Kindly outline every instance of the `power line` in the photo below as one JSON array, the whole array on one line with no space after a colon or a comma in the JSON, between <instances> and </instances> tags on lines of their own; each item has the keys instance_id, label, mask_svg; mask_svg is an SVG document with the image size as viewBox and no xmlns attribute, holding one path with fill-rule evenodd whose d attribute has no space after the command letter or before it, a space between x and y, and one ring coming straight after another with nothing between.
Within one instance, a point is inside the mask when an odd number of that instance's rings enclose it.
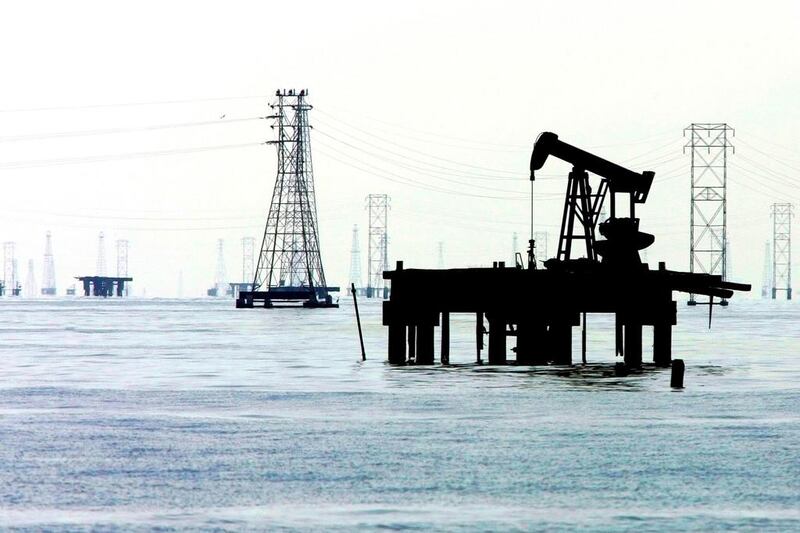
<instances>
[{"instance_id":1,"label":"power line","mask_svg":"<svg viewBox=\"0 0 800 533\"><path fill-rule=\"evenodd\" d=\"M59 158L8 162L4 163L0 163L0 169L19 169L76 164L81 164L120 160L155 157L224 150L259 146L265 144L262 142L245 143L166 150L137 152L99 156L91 156L67 158Z\"/></svg>"},{"instance_id":2,"label":"power line","mask_svg":"<svg viewBox=\"0 0 800 533\"><path fill-rule=\"evenodd\" d=\"M26 108L6 109L0 109L0 113L48 112L53 111L79 110L96 109L104 109L118 107L132 107L158 105L183 104L194 103L224 101L255 99L265 99L270 97L266 95L254 95L250 96L210 97L206 98L182 99L120 103L96 104L73 105L57 106L46 106Z\"/></svg>"},{"instance_id":3,"label":"power line","mask_svg":"<svg viewBox=\"0 0 800 533\"><path fill-rule=\"evenodd\" d=\"M201 121L178 123L136 127L118 128L56 132L0 137L0 142L14 142L38 140L90 136L140 132L213 125L222 125L252 121L263 119L265 117L248 117L246 118Z\"/></svg>"}]
</instances>

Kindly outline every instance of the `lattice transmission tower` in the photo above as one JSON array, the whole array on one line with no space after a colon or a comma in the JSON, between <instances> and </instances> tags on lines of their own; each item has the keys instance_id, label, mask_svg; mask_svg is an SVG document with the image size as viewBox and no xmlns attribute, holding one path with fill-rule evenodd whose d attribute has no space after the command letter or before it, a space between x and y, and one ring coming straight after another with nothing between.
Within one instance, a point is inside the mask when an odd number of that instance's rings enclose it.
<instances>
[{"instance_id":1,"label":"lattice transmission tower","mask_svg":"<svg viewBox=\"0 0 800 533\"><path fill-rule=\"evenodd\" d=\"M773 233L772 299L776 299L778 291L784 291L788 300L792 300L791 273L791 220L793 216L793 205L789 203L776 203L772 205Z\"/></svg>"},{"instance_id":2,"label":"lattice transmission tower","mask_svg":"<svg viewBox=\"0 0 800 533\"><path fill-rule=\"evenodd\" d=\"M308 113L313 107L306 102L307 91L281 90L276 92L276 101L270 105L274 113L271 117L274 121L273 129L277 129L277 139L267 142L276 146L278 158L277 175L254 278L253 291L267 291L267 301L281 299L281 294L298 296L302 294L307 306L327 306L331 303L321 258L310 136Z\"/></svg>"},{"instance_id":3,"label":"lattice transmission tower","mask_svg":"<svg viewBox=\"0 0 800 533\"><path fill-rule=\"evenodd\" d=\"M437 244L437 253L438 257L437 266L438 269L445 269L444 250L444 242L440 240Z\"/></svg>"},{"instance_id":4,"label":"lattice transmission tower","mask_svg":"<svg viewBox=\"0 0 800 533\"><path fill-rule=\"evenodd\" d=\"M54 265L54 259L52 247L52 239L51 232L46 232L46 239L44 256L43 261L43 269L41 295L56 295L56 285Z\"/></svg>"},{"instance_id":5,"label":"lattice transmission tower","mask_svg":"<svg viewBox=\"0 0 800 533\"><path fill-rule=\"evenodd\" d=\"M361 263L360 245L359 230L358 225L354 225L352 232L351 257L350 266L349 287L355 286L356 290L360 289L363 285ZM352 292L352 289L348 288L348 292Z\"/></svg>"},{"instance_id":6,"label":"lattice transmission tower","mask_svg":"<svg viewBox=\"0 0 800 533\"><path fill-rule=\"evenodd\" d=\"M106 276L106 263L105 240L104 234L102 231L99 233L98 240L97 256L96 267L96 276Z\"/></svg>"},{"instance_id":7,"label":"lattice transmission tower","mask_svg":"<svg viewBox=\"0 0 800 533\"><path fill-rule=\"evenodd\" d=\"M689 139L684 147L684 153L688 148L691 154L690 237L690 272L694 272L721 275L723 280L727 279L726 245L727 241L727 162L729 150L733 153L734 148L729 139L736 132L726 123L693 123L684 130L684 136L689 133ZM694 294L690 294L689 305L697 304ZM719 304L726 305L727 301L723 300Z\"/></svg>"},{"instance_id":8,"label":"lattice transmission tower","mask_svg":"<svg viewBox=\"0 0 800 533\"><path fill-rule=\"evenodd\" d=\"M390 197L386 194L371 194L366 197L369 225L367 297L380 297L382 292L384 298L388 297L388 288L383 277L383 271L388 268L388 214Z\"/></svg>"}]
</instances>

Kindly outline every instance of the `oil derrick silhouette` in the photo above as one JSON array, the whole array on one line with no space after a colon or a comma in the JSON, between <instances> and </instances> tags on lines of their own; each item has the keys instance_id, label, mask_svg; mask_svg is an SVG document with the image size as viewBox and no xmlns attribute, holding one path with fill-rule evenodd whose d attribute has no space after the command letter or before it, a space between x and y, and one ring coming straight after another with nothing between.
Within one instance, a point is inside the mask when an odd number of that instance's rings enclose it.
<instances>
[{"instance_id":1,"label":"oil derrick silhouette","mask_svg":"<svg viewBox=\"0 0 800 533\"><path fill-rule=\"evenodd\" d=\"M277 139L267 142L276 146L278 157L277 174L261 247L256 266L252 291L243 291L237 301L237 307L253 307L253 301L263 301L264 307L272 307L275 300L302 302L305 307L334 307L326 281L320 251L308 117L308 112L312 107L306 102L307 90L278 90L276 101L270 106L274 113L269 118L274 120L273 130L277 130Z\"/></svg>"},{"instance_id":2,"label":"oil derrick silhouette","mask_svg":"<svg viewBox=\"0 0 800 533\"><path fill-rule=\"evenodd\" d=\"M43 265L43 275L41 293L43 295L56 295L56 288L54 264L54 258L52 248L52 239L51 232L46 232L46 241Z\"/></svg>"}]
</instances>

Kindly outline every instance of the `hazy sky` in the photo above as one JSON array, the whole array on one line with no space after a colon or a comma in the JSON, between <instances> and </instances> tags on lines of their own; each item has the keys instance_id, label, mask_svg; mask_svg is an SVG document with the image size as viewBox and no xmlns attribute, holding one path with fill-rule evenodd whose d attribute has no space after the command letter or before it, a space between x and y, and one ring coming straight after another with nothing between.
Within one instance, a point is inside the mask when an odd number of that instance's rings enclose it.
<instances>
[{"instance_id":1,"label":"hazy sky","mask_svg":"<svg viewBox=\"0 0 800 533\"><path fill-rule=\"evenodd\" d=\"M737 130L729 174L729 225L733 277L760 286L765 241L772 235L768 208L774 201L800 201L798 24L800 12L797 2L570 2L548 2L140 2L11 2L4 5L0 29L0 170L3 186L0 241L16 241L22 281L31 257L40 282L45 231L52 230L59 294L75 275L94 273L98 231L106 232L109 270L115 270L114 239L130 239L130 268L138 294L173 296L182 269L185 295L201 295L214 280L216 239L225 238L228 277L241 278L241 237L261 237L275 174L275 148L258 144L272 137L268 122L261 119L276 88L308 88L314 109L310 116L324 265L330 283L347 283L352 225L360 225L364 276L366 272L366 194L391 194L389 261L403 258L408 266L436 266L438 241L443 241L447 266L484 264L511 257L512 232L519 232L520 249L529 231L528 166L531 145L540 131L553 130L564 140L636 169L656 171L656 181L642 215L642 229L657 234L648 260L666 260L669 268L688 269L689 157L682 154L682 129L692 122L728 122ZM537 223L550 233L549 249L554 249L568 167L552 161L542 172L554 178L537 181Z\"/></svg>"}]
</instances>

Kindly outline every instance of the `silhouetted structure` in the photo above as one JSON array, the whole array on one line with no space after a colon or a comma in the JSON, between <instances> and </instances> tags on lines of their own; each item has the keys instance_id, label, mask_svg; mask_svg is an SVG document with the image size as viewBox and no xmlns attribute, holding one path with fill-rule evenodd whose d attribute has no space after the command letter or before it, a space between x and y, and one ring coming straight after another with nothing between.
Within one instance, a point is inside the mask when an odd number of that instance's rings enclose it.
<instances>
[{"instance_id":1,"label":"silhouetted structure","mask_svg":"<svg viewBox=\"0 0 800 533\"><path fill-rule=\"evenodd\" d=\"M387 298L389 289L384 280L382 274L388 267L388 224L389 196L385 194L371 194L366 197L367 204L369 224L367 297L380 297Z\"/></svg>"},{"instance_id":2,"label":"silhouetted structure","mask_svg":"<svg viewBox=\"0 0 800 533\"><path fill-rule=\"evenodd\" d=\"M531 248L527 266L506 267L505 262L496 262L492 268L473 268L442 270L405 269L399 260L395 270L383 273L392 283L391 299L384 303L383 322L388 328L388 359L392 364L432 364L434 360L434 327L441 324L441 361L449 362L449 318L452 313L470 313L476 316L477 361L482 362L483 337L488 323L488 364L507 364L507 338L516 338L516 363L527 365L555 364L568 365L572 363L572 327L583 324L582 343L583 361L586 353L586 313L614 313L616 318L616 353L624 357L626 369L642 365L642 327L653 326L653 361L658 367L671 364L672 327L676 322L676 303L672 298L673 290L709 296L711 305L714 298L730 298L735 290L749 290L749 285L728 283L719 275L669 271L663 262L654 271L640 261L639 252L654 243L654 236L640 231L635 206L646 201L654 176L653 172L634 172L560 141L554 133L543 133L535 144L531 160L531 180L550 155L571 163L573 168L568 177L557 257L546 261L544 270L537 269ZM600 211L607 197L609 201L609 219L599 222ZM470 287L470 291L441 291L447 286ZM590 187L589 171L599 178L599 183ZM599 230L602 239L596 239L595 230Z\"/></svg>"},{"instance_id":3,"label":"silhouetted structure","mask_svg":"<svg viewBox=\"0 0 800 533\"><path fill-rule=\"evenodd\" d=\"M274 302L302 302L303 307L337 307L329 293L338 291L338 287L327 287L322 263L318 230L308 114L311 107L306 101L307 91L276 91L277 101L270 106L275 113L268 118L274 119L278 138L268 143L277 146L278 158L277 176L255 272L252 291L242 291L236 301L236 307L252 308L257 304L266 308L275 307Z\"/></svg>"},{"instance_id":4,"label":"silhouetted structure","mask_svg":"<svg viewBox=\"0 0 800 533\"><path fill-rule=\"evenodd\" d=\"M688 147L691 154L691 198L690 221L690 272L695 272L720 275L723 280L727 279L726 267L727 221L727 165L728 149L734 150L728 139L729 132L733 136L734 130L725 123L693 123L683 131L685 136L688 131L690 137L684 148L684 153ZM697 305L695 294L690 294L689 305ZM716 303L720 305L728 305L725 298Z\"/></svg>"},{"instance_id":5,"label":"silhouetted structure","mask_svg":"<svg viewBox=\"0 0 800 533\"><path fill-rule=\"evenodd\" d=\"M51 232L46 232L46 242L43 263L43 272L41 294L44 295L56 295L56 286L54 266L54 258L52 248Z\"/></svg>"},{"instance_id":6,"label":"silhouetted structure","mask_svg":"<svg viewBox=\"0 0 800 533\"><path fill-rule=\"evenodd\" d=\"M85 296L111 297L113 296L122 297L126 295L125 288L125 284L132 281L131 277L88 276L83 276L74 278L83 283L83 292ZM71 292L74 294L74 287ZM71 291L68 289L68 295Z\"/></svg>"},{"instance_id":7,"label":"silhouetted structure","mask_svg":"<svg viewBox=\"0 0 800 533\"><path fill-rule=\"evenodd\" d=\"M775 203L772 207L773 229L773 262L772 273L773 277L772 290L772 299L776 299L779 291L785 292L788 301L792 299L791 276L791 220L793 216L793 205L789 203Z\"/></svg>"},{"instance_id":8,"label":"silhouetted structure","mask_svg":"<svg viewBox=\"0 0 800 533\"><path fill-rule=\"evenodd\" d=\"M207 290L207 295L211 297L215 297L232 296L234 293L234 288L226 282L226 271L224 253L224 239L218 239L217 244L217 259L214 283L211 288Z\"/></svg>"}]
</instances>

